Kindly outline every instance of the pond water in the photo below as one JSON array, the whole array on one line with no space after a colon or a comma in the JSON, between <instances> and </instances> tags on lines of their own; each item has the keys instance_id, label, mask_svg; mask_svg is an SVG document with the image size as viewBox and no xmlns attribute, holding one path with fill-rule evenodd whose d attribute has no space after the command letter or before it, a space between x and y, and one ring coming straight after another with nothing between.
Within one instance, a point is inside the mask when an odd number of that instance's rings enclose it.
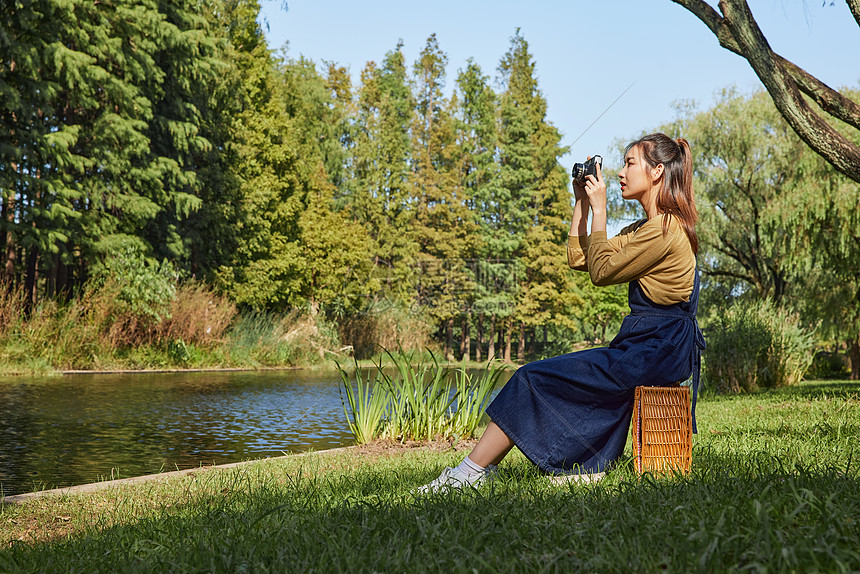
<instances>
[{"instance_id":1,"label":"pond water","mask_svg":"<svg viewBox=\"0 0 860 574\"><path fill-rule=\"evenodd\" d=\"M339 394L340 377L336 373L307 371L271 371L163 374L85 375L43 378L0 379L0 487L5 495L199 466L242 461L310 450L320 450L353 444Z\"/></svg>"},{"instance_id":2,"label":"pond water","mask_svg":"<svg viewBox=\"0 0 860 574\"><path fill-rule=\"evenodd\" d=\"M91 375L73 375L58 377L0 379L0 490L6 495L215 464L223 464L354 444L340 397L341 376L331 371L291 370L285 371ZM503 372L499 385L511 375Z\"/></svg>"}]
</instances>

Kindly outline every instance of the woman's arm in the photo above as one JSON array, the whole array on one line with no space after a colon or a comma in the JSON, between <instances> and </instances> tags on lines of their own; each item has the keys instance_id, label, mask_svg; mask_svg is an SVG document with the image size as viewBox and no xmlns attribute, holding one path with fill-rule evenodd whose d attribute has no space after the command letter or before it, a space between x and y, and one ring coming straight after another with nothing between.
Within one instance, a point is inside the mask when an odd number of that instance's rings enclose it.
<instances>
[{"instance_id":1,"label":"woman's arm","mask_svg":"<svg viewBox=\"0 0 860 574\"><path fill-rule=\"evenodd\" d=\"M587 271L586 257L588 236L587 224L589 207L589 200L583 186L574 181L573 185L575 200L571 225L568 240L568 263L570 267L576 270Z\"/></svg>"},{"instance_id":2,"label":"woman's arm","mask_svg":"<svg viewBox=\"0 0 860 574\"><path fill-rule=\"evenodd\" d=\"M606 285L629 282L646 274L672 250L682 249L683 243L683 231L678 223L671 216L668 233L664 234L662 228L662 217L657 217L641 225L636 224L629 226L616 238L607 239L605 231L594 233L589 237L587 258L589 272L594 285Z\"/></svg>"},{"instance_id":3,"label":"woman's arm","mask_svg":"<svg viewBox=\"0 0 860 574\"><path fill-rule=\"evenodd\" d=\"M571 226L568 236L583 237L588 236L587 224L589 205L589 199L584 187L573 180L573 185L575 201Z\"/></svg>"}]
</instances>

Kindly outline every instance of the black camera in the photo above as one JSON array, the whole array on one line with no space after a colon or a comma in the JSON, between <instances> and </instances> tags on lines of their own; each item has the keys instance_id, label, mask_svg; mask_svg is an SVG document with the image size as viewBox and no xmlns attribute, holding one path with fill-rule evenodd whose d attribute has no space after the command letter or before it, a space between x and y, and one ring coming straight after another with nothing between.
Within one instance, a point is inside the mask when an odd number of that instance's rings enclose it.
<instances>
[{"instance_id":1,"label":"black camera","mask_svg":"<svg viewBox=\"0 0 860 574\"><path fill-rule=\"evenodd\" d=\"M571 173L573 180L580 185L584 185L586 182L586 176L593 175L596 179L598 166L602 166L602 157L599 155L595 155L589 159L584 163L574 163Z\"/></svg>"}]
</instances>

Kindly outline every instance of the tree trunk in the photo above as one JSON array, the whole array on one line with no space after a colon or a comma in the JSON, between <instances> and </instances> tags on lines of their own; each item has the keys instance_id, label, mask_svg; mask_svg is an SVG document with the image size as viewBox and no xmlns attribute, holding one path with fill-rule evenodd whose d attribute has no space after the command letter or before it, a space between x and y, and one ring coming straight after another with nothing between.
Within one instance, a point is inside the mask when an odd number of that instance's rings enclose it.
<instances>
[{"instance_id":1,"label":"tree trunk","mask_svg":"<svg viewBox=\"0 0 860 574\"><path fill-rule=\"evenodd\" d=\"M543 325L543 332L542 343L541 354L545 354L547 349L548 339L548 329L547 325Z\"/></svg>"},{"instance_id":2,"label":"tree trunk","mask_svg":"<svg viewBox=\"0 0 860 574\"><path fill-rule=\"evenodd\" d=\"M446 321L446 342L445 344L446 350L445 359L452 362L455 358L453 352L453 341L454 321L453 317L449 317Z\"/></svg>"},{"instance_id":3,"label":"tree trunk","mask_svg":"<svg viewBox=\"0 0 860 574\"><path fill-rule=\"evenodd\" d=\"M506 319L504 327L504 338L505 342L504 359L506 363L512 363L511 356L512 330L512 320L510 317Z\"/></svg>"},{"instance_id":4,"label":"tree trunk","mask_svg":"<svg viewBox=\"0 0 860 574\"><path fill-rule=\"evenodd\" d=\"M24 311L28 316L36 302L36 288L38 276L38 249L34 246L29 249L27 254L26 261L25 292L26 297Z\"/></svg>"},{"instance_id":5,"label":"tree trunk","mask_svg":"<svg viewBox=\"0 0 860 574\"><path fill-rule=\"evenodd\" d=\"M476 323L477 331L476 358L476 362L481 362L482 355L483 335L483 314L478 314Z\"/></svg>"},{"instance_id":6,"label":"tree trunk","mask_svg":"<svg viewBox=\"0 0 860 574\"><path fill-rule=\"evenodd\" d=\"M526 334L525 327L524 323L520 322L519 329L519 334L518 353L517 358L520 363L525 363L525 344Z\"/></svg>"},{"instance_id":7,"label":"tree trunk","mask_svg":"<svg viewBox=\"0 0 860 574\"><path fill-rule=\"evenodd\" d=\"M462 327L461 356L463 361L469 361L471 352L470 326L471 320L471 311L468 311L463 318Z\"/></svg>"},{"instance_id":8,"label":"tree trunk","mask_svg":"<svg viewBox=\"0 0 860 574\"><path fill-rule=\"evenodd\" d=\"M70 299L71 295L71 291L69 283L69 270L68 265L63 262L61 257L58 256L56 272L56 293L64 300Z\"/></svg>"},{"instance_id":9,"label":"tree trunk","mask_svg":"<svg viewBox=\"0 0 860 574\"><path fill-rule=\"evenodd\" d=\"M811 98L828 114L860 130L860 107L799 67L773 52L752 14L745 0L720 0L719 5L722 16L704 0L672 0L697 16L716 36L723 47L745 58L770 94L777 109L799 137L812 149L839 171L856 182L860 182L860 148L824 120L804 98L803 94ZM856 0L848 0L856 19L858 10Z\"/></svg>"},{"instance_id":10,"label":"tree trunk","mask_svg":"<svg viewBox=\"0 0 860 574\"><path fill-rule=\"evenodd\" d=\"M60 256L58 252L51 256L51 263L45 279L45 295L48 300L54 298L57 292L57 274Z\"/></svg>"},{"instance_id":11,"label":"tree trunk","mask_svg":"<svg viewBox=\"0 0 860 574\"><path fill-rule=\"evenodd\" d=\"M15 236L12 231L12 227L14 222L15 201L13 197L7 197L3 207L3 216L7 225L7 231L5 237L5 263L3 275L3 280L7 283L7 287L11 289L15 282L15 272L16 250Z\"/></svg>"},{"instance_id":12,"label":"tree trunk","mask_svg":"<svg viewBox=\"0 0 860 574\"><path fill-rule=\"evenodd\" d=\"M849 342L850 375L850 380L860 380L860 336L856 336L853 340Z\"/></svg>"},{"instance_id":13,"label":"tree trunk","mask_svg":"<svg viewBox=\"0 0 860 574\"><path fill-rule=\"evenodd\" d=\"M492 314L490 324L489 342L488 355L488 361L492 361L495 357L495 335L496 319L495 315Z\"/></svg>"}]
</instances>

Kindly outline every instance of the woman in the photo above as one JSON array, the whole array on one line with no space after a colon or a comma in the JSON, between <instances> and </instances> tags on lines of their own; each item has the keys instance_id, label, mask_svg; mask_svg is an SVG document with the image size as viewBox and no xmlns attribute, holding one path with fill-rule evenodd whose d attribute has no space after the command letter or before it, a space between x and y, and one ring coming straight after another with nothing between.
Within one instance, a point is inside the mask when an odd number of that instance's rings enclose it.
<instances>
[{"instance_id":1,"label":"woman","mask_svg":"<svg viewBox=\"0 0 860 574\"><path fill-rule=\"evenodd\" d=\"M515 444L540 469L563 480L601 478L607 466L620 457L626 444L635 386L668 386L694 375L694 409L699 360L704 341L696 321L699 281L695 265L698 243L694 228L697 218L692 187L692 164L688 141L659 134L646 135L628 146L619 176L623 199L639 201L648 217L624 228L616 238L606 238L606 188L600 169L582 185L574 183L575 203L568 243L568 258L571 268L588 271L595 286L629 283L630 314L623 320L620 332L607 347L591 349L531 363L519 368L487 409L491 422L475 448L457 468L446 468L440 477L417 490L422 493L479 484L491 476L499 463ZM590 236L586 233L589 209L592 219Z\"/></svg>"}]
</instances>

